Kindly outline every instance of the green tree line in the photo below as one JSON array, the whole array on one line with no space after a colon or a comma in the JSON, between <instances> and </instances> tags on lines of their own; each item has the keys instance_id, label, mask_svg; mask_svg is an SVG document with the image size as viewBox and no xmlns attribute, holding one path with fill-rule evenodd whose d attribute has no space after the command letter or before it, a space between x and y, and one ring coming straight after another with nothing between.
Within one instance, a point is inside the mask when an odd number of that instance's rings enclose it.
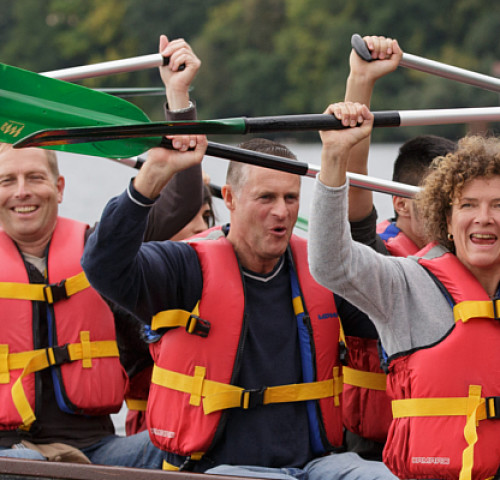
<instances>
[{"instance_id":1,"label":"green tree line","mask_svg":"<svg viewBox=\"0 0 500 480\"><path fill-rule=\"evenodd\" d=\"M358 0L149 0L140 3L136 0L1 0L0 26L1 62L38 72L157 52L158 37L162 32L172 39L182 37L189 41L202 61L202 68L194 83L192 95L197 102L199 118L214 118L311 113L321 113L328 103L342 100L349 68L350 39L353 33L383 35L397 38L405 52L490 75L500 68L500 47L496 36L500 22L500 3L483 0L458 0L386 2ZM427 108L498 106L499 94L402 67L377 83L372 102L372 110L409 110ZM80 82L90 87L129 87L162 86L158 73L154 69L86 80ZM437 126L376 130L374 141L401 141L419 133L432 133L457 138L465 133L465 126ZM144 109L154 121L162 118L161 97L136 97L129 99ZM312 139L310 134L298 134L297 138ZM495 132L498 122L488 126Z\"/></svg>"}]
</instances>

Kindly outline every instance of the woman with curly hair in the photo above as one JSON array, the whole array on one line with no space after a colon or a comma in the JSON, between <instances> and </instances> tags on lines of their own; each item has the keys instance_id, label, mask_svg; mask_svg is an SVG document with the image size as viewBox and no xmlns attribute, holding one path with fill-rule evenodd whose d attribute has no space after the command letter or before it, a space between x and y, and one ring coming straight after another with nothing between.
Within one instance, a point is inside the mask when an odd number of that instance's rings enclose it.
<instances>
[{"instance_id":1,"label":"woman with curly hair","mask_svg":"<svg viewBox=\"0 0 500 480\"><path fill-rule=\"evenodd\" d=\"M456 151L435 160L416 203L430 243L414 257L403 258L383 256L351 239L347 213L346 165L351 149L371 133L374 118L366 106L354 103L330 105L325 113L335 114L348 129L321 132L323 146L320 172L316 181L309 226L309 259L311 271L318 282L340 295L369 315L376 327L388 358L389 370L387 390L392 399L393 419L384 453L384 461L399 478L485 479L496 475L500 465L500 358L500 299L499 295L500 269L500 139L471 136L461 140Z\"/></svg>"}]
</instances>

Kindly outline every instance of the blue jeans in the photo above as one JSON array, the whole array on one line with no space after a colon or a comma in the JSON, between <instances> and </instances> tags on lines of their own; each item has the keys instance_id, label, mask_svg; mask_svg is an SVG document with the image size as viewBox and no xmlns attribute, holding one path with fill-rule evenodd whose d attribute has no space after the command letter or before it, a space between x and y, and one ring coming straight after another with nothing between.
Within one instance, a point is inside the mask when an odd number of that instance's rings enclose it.
<instances>
[{"instance_id":1,"label":"blue jeans","mask_svg":"<svg viewBox=\"0 0 500 480\"><path fill-rule=\"evenodd\" d=\"M157 469L161 469L163 464L164 452L154 446L150 441L148 431L144 431L138 434L125 437L114 435L110 435L105 437L95 444L85 448L80 449L89 459L94 464L142 468ZM23 458L41 460L45 460L45 457L36 451L27 448L13 449L3 449L0 446L0 456L15 458Z\"/></svg>"},{"instance_id":2,"label":"blue jeans","mask_svg":"<svg viewBox=\"0 0 500 480\"><path fill-rule=\"evenodd\" d=\"M255 466L242 466L222 465L209 469L204 473L211 474L266 478L288 480L398 480L382 462L364 460L358 454L351 452L347 452L320 457L306 464L302 469L296 468L271 468Z\"/></svg>"},{"instance_id":3,"label":"blue jeans","mask_svg":"<svg viewBox=\"0 0 500 480\"><path fill-rule=\"evenodd\" d=\"M40 453L34 450L27 448L12 448L0 447L0 457L18 458L34 460L45 460L46 458Z\"/></svg>"}]
</instances>

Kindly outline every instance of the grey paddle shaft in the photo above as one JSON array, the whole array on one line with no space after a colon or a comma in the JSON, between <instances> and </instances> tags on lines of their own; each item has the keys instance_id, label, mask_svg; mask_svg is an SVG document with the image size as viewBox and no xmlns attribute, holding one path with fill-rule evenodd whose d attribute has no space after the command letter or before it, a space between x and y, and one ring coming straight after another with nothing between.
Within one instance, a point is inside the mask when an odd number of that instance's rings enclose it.
<instances>
[{"instance_id":1,"label":"grey paddle shaft","mask_svg":"<svg viewBox=\"0 0 500 480\"><path fill-rule=\"evenodd\" d=\"M496 92L500 92L500 79L472 71L428 59L410 54L404 53L399 65L409 68L432 74L488 90Z\"/></svg>"},{"instance_id":2,"label":"grey paddle shaft","mask_svg":"<svg viewBox=\"0 0 500 480\"><path fill-rule=\"evenodd\" d=\"M453 66L407 53L403 53L402 58L399 65L435 75L496 92L500 92L500 79L461 68ZM351 45L360 57L367 61L372 61L371 53L362 38L359 34L354 34L351 39Z\"/></svg>"},{"instance_id":3,"label":"grey paddle shaft","mask_svg":"<svg viewBox=\"0 0 500 480\"><path fill-rule=\"evenodd\" d=\"M82 79L119 73L146 69L161 66L168 63L169 58L163 57L160 53L152 54L105 62L84 66L73 67L54 71L42 72L41 75L60 80L71 81Z\"/></svg>"},{"instance_id":4,"label":"grey paddle shaft","mask_svg":"<svg viewBox=\"0 0 500 480\"><path fill-rule=\"evenodd\" d=\"M489 122L496 122L500 121L500 107L479 107L475 108L436 109L432 110L415 110L399 111L400 122L400 126L438 125L445 124L468 123L480 122L484 121Z\"/></svg>"}]
</instances>

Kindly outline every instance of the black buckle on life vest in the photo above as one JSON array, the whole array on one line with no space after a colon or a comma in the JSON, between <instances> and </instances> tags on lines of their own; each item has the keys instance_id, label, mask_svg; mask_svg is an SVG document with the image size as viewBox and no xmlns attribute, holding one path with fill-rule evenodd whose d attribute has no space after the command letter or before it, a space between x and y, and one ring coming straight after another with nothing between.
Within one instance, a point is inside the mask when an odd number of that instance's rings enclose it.
<instances>
[{"instance_id":1,"label":"black buckle on life vest","mask_svg":"<svg viewBox=\"0 0 500 480\"><path fill-rule=\"evenodd\" d=\"M500 320L500 316L499 318L497 308L496 304L496 301L499 299L494 299L493 301L492 299L493 307L494 319L496 320Z\"/></svg>"},{"instance_id":2,"label":"black buckle on life vest","mask_svg":"<svg viewBox=\"0 0 500 480\"><path fill-rule=\"evenodd\" d=\"M197 335L204 338L208 336L211 326L210 322L201 318L197 315L191 314L186 324L186 331L191 334Z\"/></svg>"},{"instance_id":3,"label":"black buckle on life vest","mask_svg":"<svg viewBox=\"0 0 500 480\"><path fill-rule=\"evenodd\" d=\"M340 340L339 343L339 359L342 365L347 366L347 362L348 350L346 345L344 341Z\"/></svg>"},{"instance_id":4,"label":"black buckle on life vest","mask_svg":"<svg viewBox=\"0 0 500 480\"><path fill-rule=\"evenodd\" d=\"M485 397L485 402L486 418L489 419L500 419L500 397L498 396L493 396L489 397Z\"/></svg>"},{"instance_id":5,"label":"black buckle on life vest","mask_svg":"<svg viewBox=\"0 0 500 480\"><path fill-rule=\"evenodd\" d=\"M68 348L68 344L64 344L66 345L52 347L53 359L54 359L53 363L48 353L49 349L46 349L46 353L49 365L54 366L60 365L62 364L71 362L71 360Z\"/></svg>"},{"instance_id":6,"label":"black buckle on life vest","mask_svg":"<svg viewBox=\"0 0 500 480\"><path fill-rule=\"evenodd\" d=\"M241 396L240 405L241 408L246 409L253 408L260 405L263 405L264 401L264 394L267 387L262 387L258 389L248 389L243 391Z\"/></svg>"},{"instance_id":7,"label":"black buckle on life vest","mask_svg":"<svg viewBox=\"0 0 500 480\"><path fill-rule=\"evenodd\" d=\"M61 300L69 298L66 289L65 284L66 280L65 279L60 282L52 284L45 285L43 289L44 293L45 301L48 303L55 303ZM52 300L51 302L46 292L50 289L51 292Z\"/></svg>"}]
</instances>

